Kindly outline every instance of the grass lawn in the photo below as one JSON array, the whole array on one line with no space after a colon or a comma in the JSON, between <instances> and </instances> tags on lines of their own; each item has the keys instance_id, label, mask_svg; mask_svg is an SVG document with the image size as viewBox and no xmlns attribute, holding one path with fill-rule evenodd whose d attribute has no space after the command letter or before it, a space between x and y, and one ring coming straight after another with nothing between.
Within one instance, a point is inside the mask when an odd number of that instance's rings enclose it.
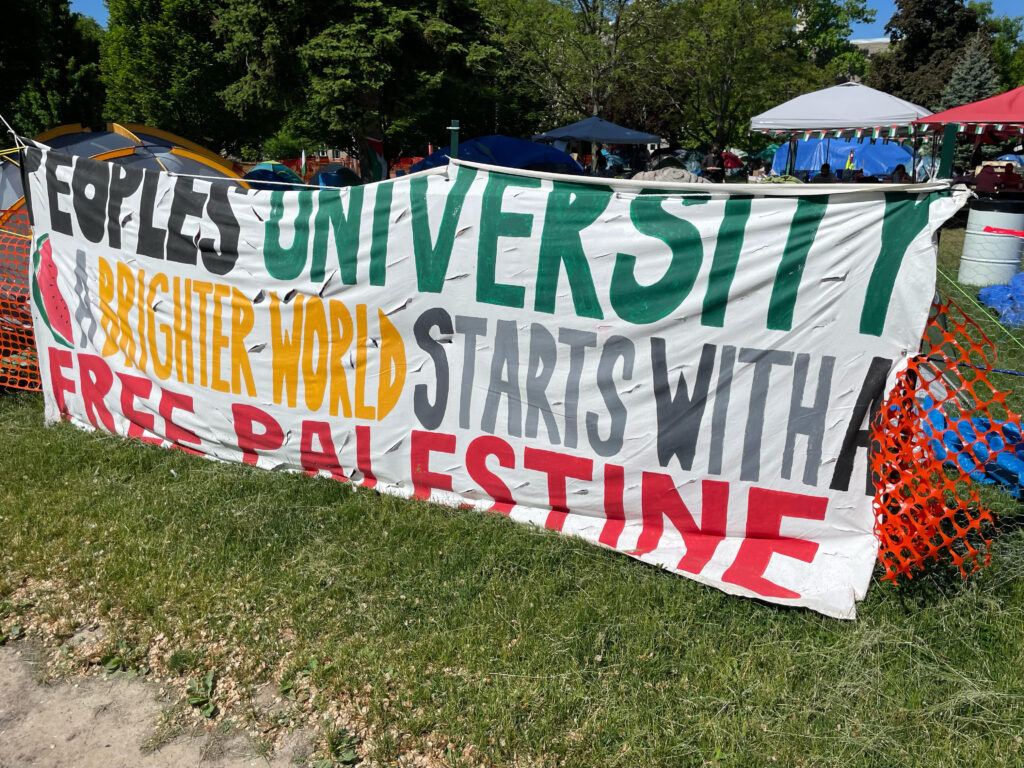
<instances>
[{"instance_id":1,"label":"grass lawn","mask_svg":"<svg viewBox=\"0 0 1024 768\"><path fill-rule=\"evenodd\" d=\"M42 396L6 392L0 401L0 635L29 612L46 615L69 636L77 623L66 606L110 621L109 645L129 669L159 640L178 659L154 672L198 679L209 670L243 688L267 682L289 696L306 690L314 712L341 697L366 711L360 716L376 730L362 747L369 760L388 765L410 747L433 753L442 764L598 766L887 766L1020 765L1024 760L1024 535L1012 522L1019 505L988 487L982 497L1005 517L989 568L965 582L945 566L900 587L875 582L853 623L736 598L590 545L498 517L400 500L329 481L220 464L70 427L42 427ZM54 580L68 590L69 600L29 604L13 599L26 578ZM1024 370L1024 350L985 321L1005 367ZM964 231L943 231L940 262L954 276ZM996 377L1021 402L1021 379ZM965 299L940 277L940 288L973 314ZM321 755L339 754L337 734L328 734ZM212 691L215 703L226 687L219 682Z\"/></svg>"}]
</instances>

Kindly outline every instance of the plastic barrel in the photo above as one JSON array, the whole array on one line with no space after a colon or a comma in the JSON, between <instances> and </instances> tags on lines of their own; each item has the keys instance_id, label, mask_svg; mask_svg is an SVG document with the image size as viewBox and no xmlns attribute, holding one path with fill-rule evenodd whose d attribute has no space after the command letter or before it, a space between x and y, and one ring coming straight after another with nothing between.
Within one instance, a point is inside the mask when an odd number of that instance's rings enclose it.
<instances>
[{"instance_id":1,"label":"plastic barrel","mask_svg":"<svg viewBox=\"0 0 1024 768\"><path fill-rule=\"evenodd\" d=\"M971 201L958 277L960 283L976 286L985 286L1008 283L1021 267L1021 258L1024 253L1024 238L1009 235L984 232L986 226L1020 231L1024 229L1024 201L1011 200L975 199Z\"/></svg>"}]
</instances>

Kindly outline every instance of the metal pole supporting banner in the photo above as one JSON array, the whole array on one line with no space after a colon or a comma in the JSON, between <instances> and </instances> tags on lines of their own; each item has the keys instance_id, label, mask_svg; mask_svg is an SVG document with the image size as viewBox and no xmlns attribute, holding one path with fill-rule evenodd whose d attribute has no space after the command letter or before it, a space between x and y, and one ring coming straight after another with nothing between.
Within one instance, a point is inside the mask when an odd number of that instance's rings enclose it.
<instances>
[{"instance_id":1,"label":"metal pole supporting banner","mask_svg":"<svg viewBox=\"0 0 1024 768\"><path fill-rule=\"evenodd\" d=\"M453 119L449 127L450 135L450 157L457 159L458 157L459 141L459 120L455 120Z\"/></svg>"}]
</instances>

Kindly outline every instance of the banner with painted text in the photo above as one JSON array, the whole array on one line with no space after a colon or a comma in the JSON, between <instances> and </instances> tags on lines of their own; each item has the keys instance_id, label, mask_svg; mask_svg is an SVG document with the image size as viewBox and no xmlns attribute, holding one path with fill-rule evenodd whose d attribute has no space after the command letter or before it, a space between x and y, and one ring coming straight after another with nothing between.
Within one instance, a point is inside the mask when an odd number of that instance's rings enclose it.
<instances>
[{"instance_id":1,"label":"banner with painted text","mask_svg":"<svg viewBox=\"0 0 1024 768\"><path fill-rule=\"evenodd\" d=\"M944 186L656 186L515 172L467 163L359 188L252 192L229 183L156 173L59 154L39 145L23 153L33 228L33 310L48 422L59 419L215 458L348 480L389 493L488 510L593 541L729 592L850 618L867 588L877 553L867 457L869 415L892 375L918 347L934 289L934 232L965 200Z\"/></svg>"}]
</instances>

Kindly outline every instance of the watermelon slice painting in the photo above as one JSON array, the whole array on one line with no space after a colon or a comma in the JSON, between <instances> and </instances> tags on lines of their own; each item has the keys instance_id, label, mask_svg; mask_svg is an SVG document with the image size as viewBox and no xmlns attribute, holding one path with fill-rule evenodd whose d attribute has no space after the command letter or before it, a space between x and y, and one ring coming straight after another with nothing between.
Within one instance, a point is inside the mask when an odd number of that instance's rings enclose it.
<instances>
[{"instance_id":1,"label":"watermelon slice painting","mask_svg":"<svg viewBox=\"0 0 1024 768\"><path fill-rule=\"evenodd\" d=\"M33 255L34 277L32 292L38 310L57 343L69 348L73 348L73 335L70 311L58 287L58 269L52 255L52 248L48 234L39 239Z\"/></svg>"}]
</instances>

